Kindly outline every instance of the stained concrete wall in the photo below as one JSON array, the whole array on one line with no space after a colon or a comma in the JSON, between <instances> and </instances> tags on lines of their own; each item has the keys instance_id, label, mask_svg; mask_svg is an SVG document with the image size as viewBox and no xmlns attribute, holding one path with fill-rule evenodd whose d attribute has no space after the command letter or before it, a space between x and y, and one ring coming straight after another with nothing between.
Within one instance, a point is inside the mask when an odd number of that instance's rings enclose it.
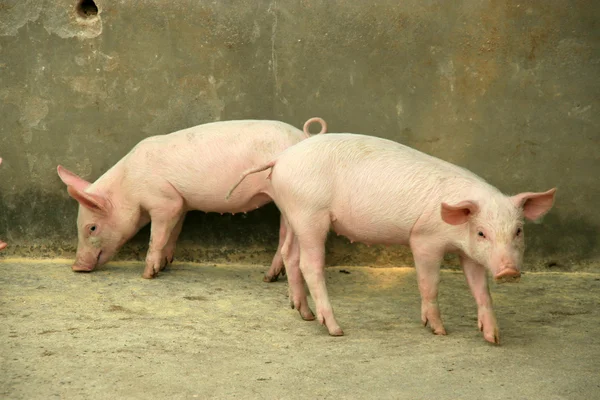
<instances>
[{"instance_id":1,"label":"stained concrete wall","mask_svg":"<svg viewBox=\"0 0 600 400\"><path fill-rule=\"evenodd\" d=\"M600 258L599 165L600 93L600 3L588 0L514 1L323 1L96 1L98 15L77 13L78 0L3 0L0 5L0 154L5 160L0 169L0 237L12 243L3 255L72 256L76 243L76 207L55 172L59 163L93 181L145 137L212 121L249 118L279 119L298 126L315 114L328 120L330 131L363 133L393 139L470 169L508 193L559 187L556 207L541 223L527 226L527 268L578 269L587 263L596 269ZM242 217L194 213L187 219L180 242L179 258L199 260L241 260L267 263L276 247L278 211L271 205ZM349 244L345 239L332 238L328 244L329 263L401 264L410 262L401 247L383 248ZM146 228L118 257L143 259L148 234Z\"/></svg>"}]
</instances>

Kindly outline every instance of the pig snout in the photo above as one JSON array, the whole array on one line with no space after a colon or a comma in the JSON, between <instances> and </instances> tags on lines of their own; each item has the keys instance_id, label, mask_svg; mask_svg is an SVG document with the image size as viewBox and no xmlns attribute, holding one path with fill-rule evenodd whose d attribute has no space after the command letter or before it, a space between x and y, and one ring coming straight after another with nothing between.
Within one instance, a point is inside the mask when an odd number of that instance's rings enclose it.
<instances>
[{"instance_id":1,"label":"pig snout","mask_svg":"<svg viewBox=\"0 0 600 400\"><path fill-rule=\"evenodd\" d=\"M97 255L89 257L83 257L77 256L75 262L72 266L72 270L76 272L89 272L93 271L98 264L100 264L100 260L102 255L102 250Z\"/></svg>"},{"instance_id":2,"label":"pig snout","mask_svg":"<svg viewBox=\"0 0 600 400\"><path fill-rule=\"evenodd\" d=\"M72 266L72 270L76 272L89 272L93 271L94 267L95 266L77 264L77 263Z\"/></svg>"},{"instance_id":3,"label":"pig snout","mask_svg":"<svg viewBox=\"0 0 600 400\"><path fill-rule=\"evenodd\" d=\"M494 275L494 280L499 283L516 282L520 280L521 273L518 268L514 265L505 265L500 267L500 268Z\"/></svg>"}]
</instances>

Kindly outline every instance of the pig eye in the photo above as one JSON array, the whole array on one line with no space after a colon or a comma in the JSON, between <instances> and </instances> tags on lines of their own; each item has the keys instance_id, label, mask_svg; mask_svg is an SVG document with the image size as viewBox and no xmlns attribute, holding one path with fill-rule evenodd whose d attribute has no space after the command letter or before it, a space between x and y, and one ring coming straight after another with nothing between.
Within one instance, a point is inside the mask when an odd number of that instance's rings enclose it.
<instances>
[{"instance_id":1,"label":"pig eye","mask_svg":"<svg viewBox=\"0 0 600 400\"><path fill-rule=\"evenodd\" d=\"M89 228L90 232L92 232L96 231L97 228L96 225L91 225Z\"/></svg>"},{"instance_id":2,"label":"pig eye","mask_svg":"<svg viewBox=\"0 0 600 400\"><path fill-rule=\"evenodd\" d=\"M521 232L522 234L522 229L520 228L518 228L516 232L516 236L520 236Z\"/></svg>"},{"instance_id":3,"label":"pig eye","mask_svg":"<svg viewBox=\"0 0 600 400\"><path fill-rule=\"evenodd\" d=\"M484 233L480 231L478 232L478 236L483 237L481 238L485 238L486 237Z\"/></svg>"}]
</instances>

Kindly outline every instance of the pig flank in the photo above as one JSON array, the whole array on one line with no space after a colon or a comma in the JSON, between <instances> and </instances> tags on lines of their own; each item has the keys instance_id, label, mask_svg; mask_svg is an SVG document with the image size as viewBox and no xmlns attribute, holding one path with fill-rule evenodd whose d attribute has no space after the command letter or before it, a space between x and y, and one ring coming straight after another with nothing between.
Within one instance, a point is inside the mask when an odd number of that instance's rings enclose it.
<instances>
[{"instance_id":1,"label":"pig flank","mask_svg":"<svg viewBox=\"0 0 600 400\"><path fill-rule=\"evenodd\" d=\"M459 254L466 277L478 305L478 321L486 340L498 343L498 332L485 277L487 268L498 281L515 280L519 278L524 247L523 234L523 217L536 220L552 207L555 189L542 193L525 193L511 197L506 196L470 171L392 141L369 136L352 134L330 134L310 138L288 149L269 162L249 170L239 179L243 182L246 175L271 170L271 185L266 192L275 202L289 227L283 250L293 304L305 319L310 319L311 314L297 270L299 266L315 301L319 321L325 324L332 335L344 334L333 316L324 281L324 244L330 228L354 241L370 244L408 244L414 256L422 302L422 321L430 325L435 334L445 334L437 303L437 288L439 280L439 269L445 253L454 252ZM236 193L233 186L229 193Z\"/></svg>"},{"instance_id":2,"label":"pig flank","mask_svg":"<svg viewBox=\"0 0 600 400\"><path fill-rule=\"evenodd\" d=\"M152 220L150 245L146 260L145 278L151 278L168 263L172 262L176 243L186 212L190 210L201 210L206 212L233 213L251 211L271 201L263 191L266 176L257 176L247 182L230 202L225 202L223 198L226 190L242 171L255 164L262 163L288 147L308 137L308 124L317 121L322 124L322 133L327 127L321 118L314 118L306 122L304 132L290 125L276 121L245 120L209 123L186 129L166 135L154 136L143 140L92 185L61 166L57 168L59 176L67 186L68 194L79 202L77 255L73 270L90 271L110 260L120 247ZM281 263L278 249L273 264Z\"/></svg>"}]
</instances>

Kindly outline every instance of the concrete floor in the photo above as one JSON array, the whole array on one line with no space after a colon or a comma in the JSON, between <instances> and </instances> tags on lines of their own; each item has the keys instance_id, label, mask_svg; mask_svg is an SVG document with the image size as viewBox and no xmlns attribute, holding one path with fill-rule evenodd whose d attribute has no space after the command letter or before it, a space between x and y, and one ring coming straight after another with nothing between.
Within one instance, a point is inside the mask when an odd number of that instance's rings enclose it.
<instances>
[{"instance_id":1,"label":"concrete floor","mask_svg":"<svg viewBox=\"0 0 600 400\"><path fill-rule=\"evenodd\" d=\"M476 309L461 272L444 271L442 278L440 304L448 336L436 337L419 324L419 299L414 269L352 268L328 268L328 285L337 319L347 335L339 338L328 337L324 327L303 320L288 306L286 282L262 283L263 266L213 266L177 263L155 280L142 280L142 263L112 263L91 274L71 273L68 259L49 262L5 259L0 264L0 397L10 399L192 399L196 398L291 399L584 399L600 398L600 274L526 273L518 285L492 285L502 344L496 347L485 342L476 327Z\"/></svg>"}]
</instances>

